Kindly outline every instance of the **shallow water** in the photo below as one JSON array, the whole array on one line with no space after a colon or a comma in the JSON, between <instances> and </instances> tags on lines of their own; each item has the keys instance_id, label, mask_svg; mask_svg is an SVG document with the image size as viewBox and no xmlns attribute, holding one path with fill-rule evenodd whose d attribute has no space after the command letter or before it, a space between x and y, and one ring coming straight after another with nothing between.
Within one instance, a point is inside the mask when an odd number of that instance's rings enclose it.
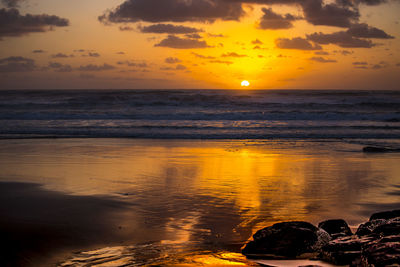
<instances>
[{"instance_id":1,"label":"shallow water","mask_svg":"<svg viewBox=\"0 0 400 267\"><path fill-rule=\"evenodd\" d=\"M133 267L151 264L198 264L192 260L215 260L221 263L249 265L239 254L225 254L240 252L240 248L256 230L280 221L303 220L314 223L331 218L342 218L355 227L375 211L400 208L400 153L376 154L363 154L361 145L356 143L332 142L230 140L212 141L129 139L44 139L40 140L0 140L0 181L31 182L40 184L47 190L59 191L65 194L85 196L91 195L111 197L128 204L124 210L113 213L115 226L122 230L114 239L111 251L99 246L100 252L118 254L113 259L119 267L126 258ZM81 261L88 263L96 250L86 254L76 254L74 258L65 260L65 265L81 257ZM150 256L144 254L137 251L148 251ZM125 244L117 246L122 239Z\"/></svg>"}]
</instances>

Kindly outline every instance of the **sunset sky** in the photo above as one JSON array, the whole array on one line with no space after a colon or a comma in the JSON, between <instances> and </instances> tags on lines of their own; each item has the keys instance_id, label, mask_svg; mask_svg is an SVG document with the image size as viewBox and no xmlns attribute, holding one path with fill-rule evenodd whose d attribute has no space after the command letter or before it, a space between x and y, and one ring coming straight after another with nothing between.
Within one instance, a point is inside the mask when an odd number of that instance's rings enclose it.
<instances>
[{"instance_id":1,"label":"sunset sky","mask_svg":"<svg viewBox=\"0 0 400 267\"><path fill-rule=\"evenodd\" d=\"M181 88L240 89L242 80L249 80L251 89L400 89L400 1L396 0L139 0L0 0L0 89L78 89L95 88L114 89Z\"/></svg>"}]
</instances>

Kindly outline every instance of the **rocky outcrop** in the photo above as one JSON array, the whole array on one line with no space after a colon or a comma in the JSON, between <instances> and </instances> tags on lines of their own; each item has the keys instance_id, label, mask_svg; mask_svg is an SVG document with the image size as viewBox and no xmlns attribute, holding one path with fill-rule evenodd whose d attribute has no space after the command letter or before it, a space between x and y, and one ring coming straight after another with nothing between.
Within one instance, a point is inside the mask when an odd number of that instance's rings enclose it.
<instances>
[{"instance_id":1,"label":"rocky outcrop","mask_svg":"<svg viewBox=\"0 0 400 267\"><path fill-rule=\"evenodd\" d=\"M351 230L348 225L344 220L340 219L335 219L337 220L327 220L322 222L318 224L318 227L324 230L330 235L332 239L335 239L340 237L351 236L352 234Z\"/></svg>"},{"instance_id":2,"label":"rocky outcrop","mask_svg":"<svg viewBox=\"0 0 400 267\"><path fill-rule=\"evenodd\" d=\"M360 225L355 235L353 235L345 220L329 220L319 223L318 227L306 222L286 222L275 224L260 230L253 235L254 240L249 242L242 251L245 256L272 259L317 258L338 265L363 266L375 266L400 265L400 210L391 211L383 212L373 214L368 222Z\"/></svg>"},{"instance_id":3,"label":"rocky outcrop","mask_svg":"<svg viewBox=\"0 0 400 267\"><path fill-rule=\"evenodd\" d=\"M278 223L260 230L253 235L253 240L248 243L243 250L242 253L249 257L278 258L287 258L289 259L301 257L307 257L305 254L309 256L318 252L320 248L329 242L330 238L329 234L322 230L307 222L284 222L282 223Z\"/></svg>"}]
</instances>

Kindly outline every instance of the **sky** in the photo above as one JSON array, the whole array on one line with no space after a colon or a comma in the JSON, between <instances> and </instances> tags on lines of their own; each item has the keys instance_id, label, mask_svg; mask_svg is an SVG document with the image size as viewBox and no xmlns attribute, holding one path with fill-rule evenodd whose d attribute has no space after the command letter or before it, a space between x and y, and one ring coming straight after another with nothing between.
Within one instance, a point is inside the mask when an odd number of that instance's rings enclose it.
<instances>
[{"instance_id":1,"label":"sky","mask_svg":"<svg viewBox=\"0 0 400 267\"><path fill-rule=\"evenodd\" d=\"M234 89L242 89L241 82L248 79L251 89L347 89L400 90L400 0L79 0L0 0L0 89Z\"/></svg>"}]
</instances>

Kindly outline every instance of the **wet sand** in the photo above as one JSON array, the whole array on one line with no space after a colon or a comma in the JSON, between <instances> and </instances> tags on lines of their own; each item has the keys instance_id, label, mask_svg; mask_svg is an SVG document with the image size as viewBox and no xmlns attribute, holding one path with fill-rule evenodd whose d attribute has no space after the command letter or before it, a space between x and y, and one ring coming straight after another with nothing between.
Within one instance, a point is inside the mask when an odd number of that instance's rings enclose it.
<instances>
[{"instance_id":1,"label":"wet sand","mask_svg":"<svg viewBox=\"0 0 400 267\"><path fill-rule=\"evenodd\" d=\"M33 266L52 265L59 261L63 254L68 253L72 250L78 250L94 246L104 246L116 240L125 241L126 230L118 227L122 212L127 209L128 204L105 197L85 196L74 196L46 190L35 184L25 183L0 182L0 212L1 260L2 266Z\"/></svg>"},{"instance_id":2,"label":"wet sand","mask_svg":"<svg viewBox=\"0 0 400 267\"><path fill-rule=\"evenodd\" d=\"M175 266L179 262L194 266L200 261L206 262L239 263L245 266L251 264L238 254L241 246L256 230L279 221L304 220L314 223L331 218L344 218L354 227L376 211L400 207L400 171L398 154L367 155L362 153L362 145L339 142L273 142L95 139L61 139L57 140L0 140L0 208L1 266L53 266L59 263L77 260L83 251L103 251L107 247L119 247L115 260L146 263L156 259L155 264ZM142 256L146 250L150 256ZM100 253L98 257L106 256Z\"/></svg>"}]
</instances>

